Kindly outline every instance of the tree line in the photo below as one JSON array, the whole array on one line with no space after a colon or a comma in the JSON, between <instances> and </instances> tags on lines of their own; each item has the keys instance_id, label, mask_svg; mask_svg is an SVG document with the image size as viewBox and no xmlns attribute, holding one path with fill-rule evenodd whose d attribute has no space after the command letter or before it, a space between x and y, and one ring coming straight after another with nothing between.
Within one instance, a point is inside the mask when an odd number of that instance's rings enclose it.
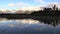
<instances>
[{"instance_id":1,"label":"tree line","mask_svg":"<svg viewBox=\"0 0 60 34\"><path fill-rule=\"evenodd\" d=\"M52 8L45 8L42 10L32 12L31 15L37 15L42 16L40 15L47 16L59 16L60 14L60 10L58 10L58 6L57 8L55 4Z\"/></svg>"}]
</instances>

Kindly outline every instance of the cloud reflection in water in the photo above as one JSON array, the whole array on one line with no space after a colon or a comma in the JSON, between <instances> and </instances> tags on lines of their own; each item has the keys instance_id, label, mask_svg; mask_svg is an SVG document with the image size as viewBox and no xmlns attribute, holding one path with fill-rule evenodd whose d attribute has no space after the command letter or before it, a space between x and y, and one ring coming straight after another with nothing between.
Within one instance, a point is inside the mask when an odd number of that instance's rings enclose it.
<instances>
[{"instance_id":1,"label":"cloud reflection in water","mask_svg":"<svg viewBox=\"0 0 60 34\"><path fill-rule=\"evenodd\" d=\"M25 19L19 20L15 19L17 20L10 20L0 21L0 33L3 34L54 34L54 27L51 26L46 24L40 23L39 21L30 19Z\"/></svg>"}]
</instances>

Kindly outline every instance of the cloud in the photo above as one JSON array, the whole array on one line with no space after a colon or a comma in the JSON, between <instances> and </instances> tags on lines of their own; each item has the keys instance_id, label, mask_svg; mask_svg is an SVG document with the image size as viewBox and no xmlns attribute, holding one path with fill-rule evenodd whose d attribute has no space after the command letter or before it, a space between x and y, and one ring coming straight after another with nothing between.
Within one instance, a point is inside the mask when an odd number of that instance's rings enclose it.
<instances>
[{"instance_id":1,"label":"cloud","mask_svg":"<svg viewBox=\"0 0 60 34\"><path fill-rule=\"evenodd\" d=\"M39 6L29 6L25 7L17 8L15 13L21 13L30 14L34 11L35 11L43 10L44 9L39 7Z\"/></svg>"},{"instance_id":2,"label":"cloud","mask_svg":"<svg viewBox=\"0 0 60 34\"><path fill-rule=\"evenodd\" d=\"M11 7L18 6L16 7L23 6L28 6L28 4L24 2L19 2L15 3L10 3L7 5Z\"/></svg>"},{"instance_id":3,"label":"cloud","mask_svg":"<svg viewBox=\"0 0 60 34\"><path fill-rule=\"evenodd\" d=\"M43 0L33 0L36 2L43 4L48 4Z\"/></svg>"},{"instance_id":4,"label":"cloud","mask_svg":"<svg viewBox=\"0 0 60 34\"><path fill-rule=\"evenodd\" d=\"M10 3L10 4L7 5L9 6L15 6L15 4L14 3Z\"/></svg>"},{"instance_id":5,"label":"cloud","mask_svg":"<svg viewBox=\"0 0 60 34\"><path fill-rule=\"evenodd\" d=\"M47 4L54 4L58 5L60 3L56 2L51 2Z\"/></svg>"},{"instance_id":6,"label":"cloud","mask_svg":"<svg viewBox=\"0 0 60 34\"><path fill-rule=\"evenodd\" d=\"M53 7L55 5L59 8L60 8L60 4L57 2L52 2L48 3L48 6L46 7Z\"/></svg>"},{"instance_id":7,"label":"cloud","mask_svg":"<svg viewBox=\"0 0 60 34\"><path fill-rule=\"evenodd\" d=\"M39 2L43 2L43 0L35 0L33 1Z\"/></svg>"},{"instance_id":8,"label":"cloud","mask_svg":"<svg viewBox=\"0 0 60 34\"><path fill-rule=\"evenodd\" d=\"M23 2L19 2L15 5L18 6L29 5L27 3Z\"/></svg>"},{"instance_id":9,"label":"cloud","mask_svg":"<svg viewBox=\"0 0 60 34\"><path fill-rule=\"evenodd\" d=\"M16 11L21 12L20 10L22 10L22 12L28 12L26 11L30 12L42 10L43 9L37 6L26 6L28 7L23 7L16 9Z\"/></svg>"},{"instance_id":10,"label":"cloud","mask_svg":"<svg viewBox=\"0 0 60 34\"><path fill-rule=\"evenodd\" d=\"M38 8L40 7L33 6L29 6L27 7L22 7L21 10L24 10L22 9L27 10L40 10Z\"/></svg>"}]
</instances>

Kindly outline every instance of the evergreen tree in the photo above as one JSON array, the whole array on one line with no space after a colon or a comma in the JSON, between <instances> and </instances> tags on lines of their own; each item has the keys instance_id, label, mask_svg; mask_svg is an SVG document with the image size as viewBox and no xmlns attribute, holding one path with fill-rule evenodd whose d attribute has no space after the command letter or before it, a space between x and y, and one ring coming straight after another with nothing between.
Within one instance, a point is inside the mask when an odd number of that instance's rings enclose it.
<instances>
[{"instance_id":1,"label":"evergreen tree","mask_svg":"<svg viewBox=\"0 0 60 34\"><path fill-rule=\"evenodd\" d=\"M54 5L53 8L53 10L56 10L56 5Z\"/></svg>"}]
</instances>

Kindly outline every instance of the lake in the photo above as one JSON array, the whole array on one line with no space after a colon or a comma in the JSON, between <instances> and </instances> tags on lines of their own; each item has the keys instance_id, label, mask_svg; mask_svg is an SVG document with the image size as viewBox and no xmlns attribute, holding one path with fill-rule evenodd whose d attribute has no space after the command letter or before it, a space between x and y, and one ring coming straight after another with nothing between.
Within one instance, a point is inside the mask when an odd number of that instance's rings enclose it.
<instances>
[{"instance_id":1,"label":"lake","mask_svg":"<svg viewBox=\"0 0 60 34\"><path fill-rule=\"evenodd\" d=\"M45 24L42 22L40 22L36 20L30 19L13 19L9 20L5 19L0 19L0 34L60 34L60 25L58 25L55 27L52 25Z\"/></svg>"}]
</instances>

